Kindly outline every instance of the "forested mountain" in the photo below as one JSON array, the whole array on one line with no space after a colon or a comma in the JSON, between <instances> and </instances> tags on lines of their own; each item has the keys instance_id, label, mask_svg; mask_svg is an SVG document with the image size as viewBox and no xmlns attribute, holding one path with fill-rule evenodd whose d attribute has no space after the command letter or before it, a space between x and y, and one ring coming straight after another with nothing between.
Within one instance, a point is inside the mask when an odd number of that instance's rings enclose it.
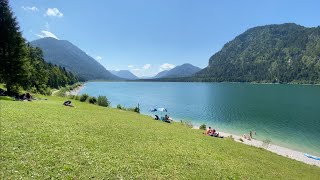
<instances>
[{"instance_id":1,"label":"forested mountain","mask_svg":"<svg viewBox=\"0 0 320 180\"><path fill-rule=\"evenodd\" d=\"M320 83L320 27L312 28L308 28L290 23L278 25L269 25L252 28L248 30L231 41L224 45L224 47L210 58L208 66L194 76L194 80L205 81L225 81L248 82L274 82L285 83L289 82L310 83Z\"/></svg>"},{"instance_id":2,"label":"forested mountain","mask_svg":"<svg viewBox=\"0 0 320 180\"><path fill-rule=\"evenodd\" d=\"M110 72L115 75L121 78L127 79L130 80L134 80L139 79L138 77L133 74L133 73L128 70L117 70L119 71L115 70L111 70Z\"/></svg>"},{"instance_id":3,"label":"forested mountain","mask_svg":"<svg viewBox=\"0 0 320 180\"><path fill-rule=\"evenodd\" d=\"M28 89L32 88L39 92L40 93L44 94L48 94L49 89L48 91L47 87L54 88L58 88L62 86L71 85L79 81L78 80L77 78L74 74L69 71L68 71L63 67L59 66L49 63L45 62L41 49L32 47L30 44L27 44L27 59L29 59L28 78L22 86L24 89Z\"/></svg>"},{"instance_id":4,"label":"forested mountain","mask_svg":"<svg viewBox=\"0 0 320 180\"><path fill-rule=\"evenodd\" d=\"M34 93L51 94L51 88L56 88L77 82L78 80L76 76L72 73L67 71L65 68L45 62L43 58L42 50L38 48L34 48L28 44L22 36L17 20L15 18L7 0L0 1L0 50L0 83L4 83L7 90L6 94L12 96L12 95L17 96L21 88Z\"/></svg>"},{"instance_id":5,"label":"forested mountain","mask_svg":"<svg viewBox=\"0 0 320 180\"><path fill-rule=\"evenodd\" d=\"M164 77L169 70L165 70L158 73L158 74L153 77L153 79L161 78Z\"/></svg>"},{"instance_id":6,"label":"forested mountain","mask_svg":"<svg viewBox=\"0 0 320 180\"><path fill-rule=\"evenodd\" d=\"M68 41L64 40L58 40L53 38L44 38L33 41L30 43L34 46L42 49L44 55L44 59L48 62L64 67L77 75L80 79L84 81L91 80L117 80L121 79L107 71L101 64L99 64L96 60L89 56L84 52L80 49Z\"/></svg>"},{"instance_id":7,"label":"forested mountain","mask_svg":"<svg viewBox=\"0 0 320 180\"><path fill-rule=\"evenodd\" d=\"M201 68L194 66L188 63L185 63L170 70L164 74L161 78L174 78L189 77L193 75L201 70Z\"/></svg>"}]
</instances>

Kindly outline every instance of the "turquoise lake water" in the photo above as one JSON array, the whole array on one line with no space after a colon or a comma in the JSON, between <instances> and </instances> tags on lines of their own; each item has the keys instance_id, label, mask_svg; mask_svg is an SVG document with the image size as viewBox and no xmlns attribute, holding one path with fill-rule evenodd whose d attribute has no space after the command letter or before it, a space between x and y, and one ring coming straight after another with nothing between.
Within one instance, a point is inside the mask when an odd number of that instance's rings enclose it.
<instances>
[{"instance_id":1,"label":"turquoise lake water","mask_svg":"<svg viewBox=\"0 0 320 180\"><path fill-rule=\"evenodd\" d=\"M79 94L87 93L93 96L104 95L111 101L111 105L115 107L119 104L129 107L137 106L139 102L142 114L155 115L148 111L152 108L164 107L168 109L168 115L177 120L191 121L195 125L205 124L213 127L219 131L227 132L239 135L247 134L251 130L257 132L256 139L261 140L269 139L272 143L300 151L309 153L320 156L320 86L304 85L257 84L235 83L193 83L161 82L87 82Z\"/></svg>"}]
</instances>

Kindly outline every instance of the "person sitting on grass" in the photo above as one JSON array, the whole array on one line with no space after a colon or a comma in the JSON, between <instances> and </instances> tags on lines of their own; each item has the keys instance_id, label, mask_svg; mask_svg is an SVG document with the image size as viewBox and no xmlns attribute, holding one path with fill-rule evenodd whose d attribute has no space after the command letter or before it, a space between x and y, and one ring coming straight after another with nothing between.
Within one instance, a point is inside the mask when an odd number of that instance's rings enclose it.
<instances>
[{"instance_id":1,"label":"person sitting on grass","mask_svg":"<svg viewBox=\"0 0 320 180\"><path fill-rule=\"evenodd\" d=\"M25 95L25 99L29 101L33 100L33 98L31 94L27 92Z\"/></svg>"},{"instance_id":2,"label":"person sitting on grass","mask_svg":"<svg viewBox=\"0 0 320 180\"><path fill-rule=\"evenodd\" d=\"M64 106L74 107L71 102L72 101L68 100L63 103Z\"/></svg>"},{"instance_id":3,"label":"person sitting on grass","mask_svg":"<svg viewBox=\"0 0 320 180\"><path fill-rule=\"evenodd\" d=\"M217 130L213 129L212 132L212 136L217 137L219 137L219 133L215 131Z\"/></svg>"},{"instance_id":4,"label":"person sitting on grass","mask_svg":"<svg viewBox=\"0 0 320 180\"><path fill-rule=\"evenodd\" d=\"M159 120L159 116L157 115L155 115L155 120Z\"/></svg>"},{"instance_id":5,"label":"person sitting on grass","mask_svg":"<svg viewBox=\"0 0 320 180\"><path fill-rule=\"evenodd\" d=\"M210 126L206 132L206 136L207 135L211 136L212 132L211 128Z\"/></svg>"},{"instance_id":6,"label":"person sitting on grass","mask_svg":"<svg viewBox=\"0 0 320 180\"><path fill-rule=\"evenodd\" d=\"M211 129L211 127L209 127L206 133L206 135L209 135L210 136L223 138L223 136L220 136L218 132L217 133L215 129Z\"/></svg>"},{"instance_id":7,"label":"person sitting on grass","mask_svg":"<svg viewBox=\"0 0 320 180\"><path fill-rule=\"evenodd\" d=\"M164 118L164 122L171 123L170 119L169 121L169 116L166 114Z\"/></svg>"}]
</instances>

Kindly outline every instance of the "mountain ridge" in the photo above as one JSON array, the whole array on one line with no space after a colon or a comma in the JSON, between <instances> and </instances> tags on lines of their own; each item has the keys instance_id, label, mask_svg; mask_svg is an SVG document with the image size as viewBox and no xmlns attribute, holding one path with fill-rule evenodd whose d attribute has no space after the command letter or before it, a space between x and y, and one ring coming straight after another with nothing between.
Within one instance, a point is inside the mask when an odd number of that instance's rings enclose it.
<instances>
[{"instance_id":1,"label":"mountain ridge","mask_svg":"<svg viewBox=\"0 0 320 180\"><path fill-rule=\"evenodd\" d=\"M84 81L93 80L120 80L122 79L112 74L104 67L97 61L93 58L89 56L83 51L79 48L70 42L66 40L58 40L54 38L47 37L36 40L30 42L31 45L42 49L45 61L62 66L63 67L77 75L80 79Z\"/></svg>"},{"instance_id":2,"label":"mountain ridge","mask_svg":"<svg viewBox=\"0 0 320 180\"><path fill-rule=\"evenodd\" d=\"M260 82L283 83L295 82L310 83L320 83L320 26L316 27L308 28L292 23L286 23L284 24L276 24L254 27L247 30L224 45L220 51L211 56L209 60L208 66L201 71L195 74L194 80L199 81L212 81L251 82Z\"/></svg>"},{"instance_id":3,"label":"mountain ridge","mask_svg":"<svg viewBox=\"0 0 320 180\"><path fill-rule=\"evenodd\" d=\"M154 75L154 79L161 78L179 78L190 77L201 70L201 68L195 66L189 63L184 63L184 64L177 66L169 70L162 71L155 76Z\"/></svg>"},{"instance_id":4,"label":"mountain ridge","mask_svg":"<svg viewBox=\"0 0 320 180\"><path fill-rule=\"evenodd\" d=\"M166 75L166 73L170 70L166 70L162 71L157 74L153 77L150 79L156 79L161 78Z\"/></svg>"},{"instance_id":5,"label":"mountain ridge","mask_svg":"<svg viewBox=\"0 0 320 180\"><path fill-rule=\"evenodd\" d=\"M132 71L126 70L117 70L119 71L115 70L110 70L108 71L115 75L121 78L127 79L130 80L136 80L140 78L138 77L131 72Z\"/></svg>"}]
</instances>

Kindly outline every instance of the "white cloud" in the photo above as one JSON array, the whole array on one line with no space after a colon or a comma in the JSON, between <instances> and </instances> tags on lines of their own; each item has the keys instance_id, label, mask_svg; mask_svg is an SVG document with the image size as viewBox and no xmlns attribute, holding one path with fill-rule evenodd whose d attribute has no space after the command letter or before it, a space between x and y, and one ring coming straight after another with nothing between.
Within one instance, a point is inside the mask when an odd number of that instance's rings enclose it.
<instances>
[{"instance_id":1,"label":"white cloud","mask_svg":"<svg viewBox=\"0 0 320 180\"><path fill-rule=\"evenodd\" d=\"M33 7L26 6L22 6L21 8L26 11L33 11L34 12L39 11L37 7L33 6Z\"/></svg>"},{"instance_id":2,"label":"white cloud","mask_svg":"<svg viewBox=\"0 0 320 180\"><path fill-rule=\"evenodd\" d=\"M135 66L132 65L128 65L128 68L133 68Z\"/></svg>"},{"instance_id":3,"label":"white cloud","mask_svg":"<svg viewBox=\"0 0 320 180\"><path fill-rule=\"evenodd\" d=\"M49 16L60 17L60 18L63 17L63 13L62 13L56 8L48 8L45 15Z\"/></svg>"},{"instance_id":4,"label":"white cloud","mask_svg":"<svg viewBox=\"0 0 320 180\"><path fill-rule=\"evenodd\" d=\"M169 70L175 67L175 65L167 63L165 63L161 65L159 69L159 71Z\"/></svg>"},{"instance_id":5,"label":"white cloud","mask_svg":"<svg viewBox=\"0 0 320 180\"><path fill-rule=\"evenodd\" d=\"M151 64L145 64L142 68L146 70L150 68L151 66Z\"/></svg>"},{"instance_id":6,"label":"white cloud","mask_svg":"<svg viewBox=\"0 0 320 180\"><path fill-rule=\"evenodd\" d=\"M137 72L141 71L140 70L139 68L134 68L136 69L132 69L132 71Z\"/></svg>"},{"instance_id":7,"label":"white cloud","mask_svg":"<svg viewBox=\"0 0 320 180\"><path fill-rule=\"evenodd\" d=\"M43 34L35 34L39 37L42 38L47 37L51 37L57 39L58 39L52 32L46 31L44 31L44 30L40 32Z\"/></svg>"},{"instance_id":8,"label":"white cloud","mask_svg":"<svg viewBox=\"0 0 320 180\"><path fill-rule=\"evenodd\" d=\"M97 61L102 60L102 57L100 56L96 56L96 60L99 60Z\"/></svg>"}]
</instances>

